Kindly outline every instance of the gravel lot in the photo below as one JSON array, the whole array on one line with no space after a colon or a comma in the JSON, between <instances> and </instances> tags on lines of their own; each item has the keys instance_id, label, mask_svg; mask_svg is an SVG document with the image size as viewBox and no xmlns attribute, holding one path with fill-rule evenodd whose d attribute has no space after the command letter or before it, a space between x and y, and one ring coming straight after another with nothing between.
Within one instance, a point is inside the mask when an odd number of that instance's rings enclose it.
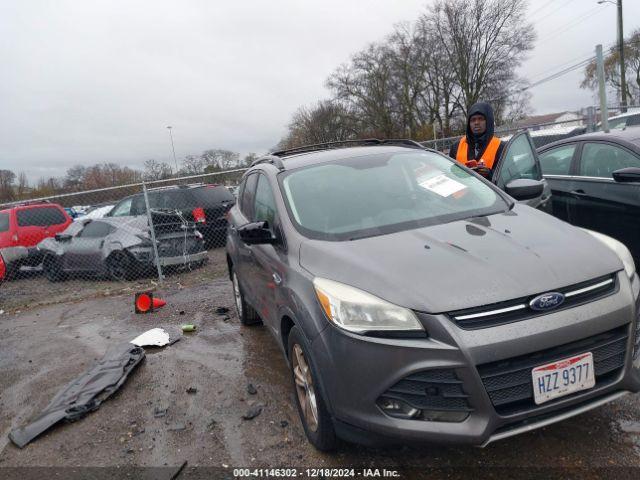
<instances>
[{"instance_id":1,"label":"gravel lot","mask_svg":"<svg viewBox=\"0 0 640 480\"><path fill-rule=\"evenodd\" d=\"M312 468L343 467L401 469L407 478L429 474L429 478L462 478L478 472L494 478L532 477L539 478L640 478L640 396L628 396L612 404L564 422L479 449L428 445L374 449L345 444L334 454L320 454L307 443L296 413L286 363L273 337L262 327L241 327L232 309L233 301L222 250L214 250L207 265L196 271L172 275L159 287L150 278L128 284L74 280L52 285L38 274L0 286L0 393L0 477L25 479L25 472L14 467L48 467L44 470L27 470L36 478L59 473L61 478L70 478L81 467L97 467L92 478L127 476L138 478L143 472L132 467L165 467L148 478L170 478L186 460L187 465L178 478L232 477L233 467L283 467ZM36 416L63 385L78 375L115 343L130 340L152 327L162 327L182 340L170 346L148 351L147 356L116 395L104 403L98 410L78 422L56 426L21 450L8 441L8 431ZM150 315L133 314L133 292L148 287L154 288L168 302L166 307ZM262 413L250 421L241 417L254 405L262 405ZM182 334L179 325L192 322L198 327L195 333ZM230 307L230 319L214 313L217 306ZM258 391L252 396L247 390L250 382ZM154 414L167 409L165 417Z\"/></svg>"}]
</instances>

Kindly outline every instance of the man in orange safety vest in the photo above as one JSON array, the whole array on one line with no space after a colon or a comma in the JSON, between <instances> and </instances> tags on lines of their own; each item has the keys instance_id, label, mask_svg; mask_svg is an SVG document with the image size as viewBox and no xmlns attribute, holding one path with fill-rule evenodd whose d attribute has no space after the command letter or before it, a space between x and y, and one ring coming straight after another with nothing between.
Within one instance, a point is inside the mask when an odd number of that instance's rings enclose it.
<instances>
[{"instance_id":1,"label":"man in orange safety vest","mask_svg":"<svg viewBox=\"0 0 640 480\"><path fill-rule=\"evenodd\" d=\"M491 176L492 169L499 158L504 148L504 144L494 134L494 116L492 107L488 103L480 102L473 105L468 111L466 129L466 135L453 145L449 153L450 157L474 169L479 173L487 177Z\"/></svg>"}]
</instances>

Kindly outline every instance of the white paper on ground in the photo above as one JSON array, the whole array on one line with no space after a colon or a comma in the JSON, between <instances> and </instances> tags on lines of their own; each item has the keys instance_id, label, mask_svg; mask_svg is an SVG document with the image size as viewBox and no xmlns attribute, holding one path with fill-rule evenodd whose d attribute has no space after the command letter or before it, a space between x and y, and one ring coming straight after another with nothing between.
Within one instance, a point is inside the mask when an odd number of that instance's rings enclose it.
<instances>
[{"instance_id":1,"label":"white paper on ground","mask_svg":"<svg viewBox=\"0 0 640 480\"><path fill-rule=\"evenodd\" d=\"M134 339L130 343L140 347L149 346L165 346L170 342L170 338L168 333L164 329L160 328L155 328L145 332Z\"/></svg>"}]
</instances>

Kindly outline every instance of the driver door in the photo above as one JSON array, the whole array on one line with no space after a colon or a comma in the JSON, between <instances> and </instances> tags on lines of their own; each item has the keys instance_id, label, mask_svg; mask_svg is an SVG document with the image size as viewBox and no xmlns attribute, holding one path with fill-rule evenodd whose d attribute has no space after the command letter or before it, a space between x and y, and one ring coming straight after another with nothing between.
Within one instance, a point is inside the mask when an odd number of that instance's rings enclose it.
<instances>
[{"instance_id":1,"label":"driver door","mask_svg":"<svg viewBox=\"0 0 640 480\"><path fill-rule=\"evenodd\" d=\"M70 239L65 247L65 258L67 268L77 271L95 271L99 270L102 264L102 248L104 245L106 236L116 230L111 225L104 222L88 220L84 222L83 228Z\"/></svg>"},{"instance_id":2,"label":"driver door","mask_svg":"<svg viewBox=\"0 0 640 480\"><path fill-rule=\"evenodd\" d=\"M527 130L516 134L508 141L493 171L491 181L504 191L507 184L516 179L525 179L536 180L542 182L544 186L542 194L538 197L522 202L532 207L540 209L551 214L551 189L547 182L542 175L542 171L535 147Z\"/></svg>"}]
</instances>

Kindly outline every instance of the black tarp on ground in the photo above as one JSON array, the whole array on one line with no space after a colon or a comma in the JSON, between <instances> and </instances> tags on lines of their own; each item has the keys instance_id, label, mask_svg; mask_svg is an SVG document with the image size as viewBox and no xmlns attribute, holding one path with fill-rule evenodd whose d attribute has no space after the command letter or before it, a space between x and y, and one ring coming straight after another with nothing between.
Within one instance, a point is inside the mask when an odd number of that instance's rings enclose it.
<instances>
[{"instance_id":1,"label":"black tarp on ground","mask_svg":"<svg viewBox=\"0 0 640 480\"><path fill-rule=\"evenodd\" d=\"M72 421L78 420L88 413L99 408L100 404L120 388L131 372L144 358L145 354L144 349L129 343L122 343L109 349L104 356L81 375L66 385L52 400L42 413L27 425L10 431L9 437L14 444L22 448L36 437L61 420Z\"/></svg>"}]
</instances>

